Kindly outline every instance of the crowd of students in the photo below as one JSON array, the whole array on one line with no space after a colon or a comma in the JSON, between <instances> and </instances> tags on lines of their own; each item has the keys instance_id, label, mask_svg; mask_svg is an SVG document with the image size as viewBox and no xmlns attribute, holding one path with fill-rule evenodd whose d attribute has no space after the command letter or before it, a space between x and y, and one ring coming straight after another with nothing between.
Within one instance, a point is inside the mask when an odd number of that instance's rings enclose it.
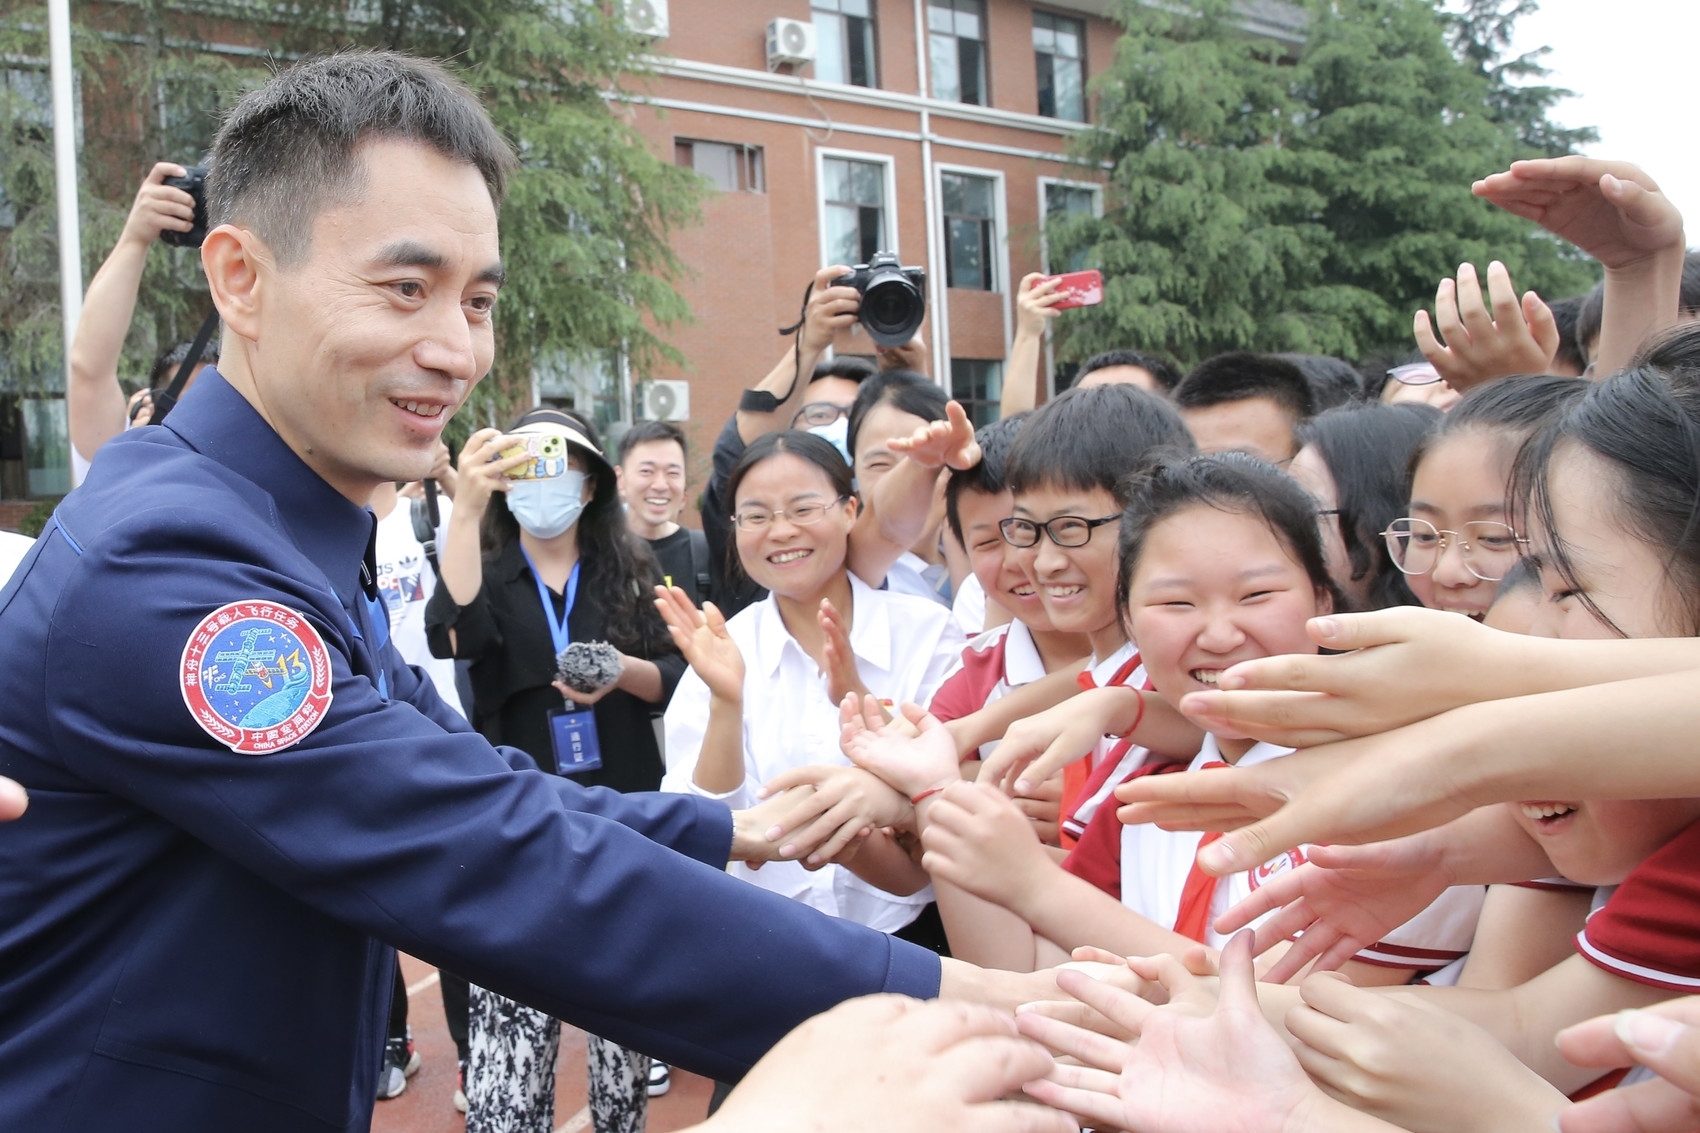
<instances>
[{"instance_id":1,"label":"crowd of students","mask_svg":"<svg viewBox=\"0 0 1700 1133\"><path fill-rule=\"evenodd\" d=\"M1069 389L1040 404L1032 374L1056 296L1050 280L1023 279L1002 418L977 430L923 371L918 343L865 358L823 356L859 308L837 265L817 274L796 342L744 399L716 442L697 533L678 523L687 499L685 438L671 425L640 423L610 452L590 421L567 410L539 408L441 458L442 523L422 529L392 489L373 499L392 634L481 733L587 785L693 793L740 809L776 798L778 862L728 867L750 884L987 968L1029 971L1077 962L1056 979L1073 1001L1031 1005L1016 1016L882 1002L842 1007L783 1042L709 1124L773 1125L799 1072L847 1107L820 1127L850 1128L857 1074L890 1073L887 1090L867 1089L884 1123L953 1125L970 1107L994 1127L1152 1130L1561 1127L1569 1133L1700 1128L1700 984L1700 769L1690 755L1700 617L1700 334L1700 271L1689 270L1680 217L1643 172L1623 164L1571 158L1518 164L1475 190L1595 255L1605 270L1596 293L1552 303L1516 293L1502 264L1439 282L1434 315L1416 314L1413 360L1369 379L1337 359L1235 352L1180 370L1139 343L1085 362ZM546 1015L462 981L456 1017L470 1129L551 1130L557 1024ZM667 1088L666 1066L593 1038L591 1092L597 1133L643 1128L645 1098ZM75 352L71 427L80 456L125 426L112 334ZM94 285L111 288L156 232L184 221L160 166L145 183L125 239ZM514 480L516 437L560 439L569 455L555 475ZM560 658L585 641L611 645L611 669L592 688L566 679ZM398 1094L414 1068L401 993L382 1090ZM997 1066L920 1078L975 1042L996 1042ZM888 1030L906 1068L863 1049L833 1065L845 1042L878 1046ZM1015 1088L1067 1117L996 1100Z\"/></svg>"}]
</instances>

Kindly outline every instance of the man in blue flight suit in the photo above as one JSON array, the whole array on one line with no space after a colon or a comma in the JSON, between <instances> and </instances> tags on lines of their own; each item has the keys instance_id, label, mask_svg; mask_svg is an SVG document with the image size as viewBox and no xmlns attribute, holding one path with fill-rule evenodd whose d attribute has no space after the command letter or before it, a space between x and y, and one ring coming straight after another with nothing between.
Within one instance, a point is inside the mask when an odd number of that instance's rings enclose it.
<instances>
[{"instance_id":1,"label":"man in blue flight suit","mask_svg":"<svg viewBox=\"0 0 1700 1133\"><path fill-rule=\"evenodd\" d=\"M729 856L761 856L766 843L715 803L684 796L618 796L541 773L521 752L488 746L391 649L372 574L373 517L362 507L377 484L426 475L443 425L492 364L492 309L502 281L496 215L512 157L471 94L436 65L384 53L339 55L294 66L241 100L215 141L203 264L225 328L222 358L165 422L110 442L0 595L0 770L30 791L29 812L0 827L0 1125L40 1133L108 1128L252 1132L366 1129L373 1104L397 947L620 1043L719 1078L737 1076L793 1025L845 998L881 990L1012 1003L1038 995L1033 977L995 977L741 884L721 872Z\"/></svg>"}]
</instances>

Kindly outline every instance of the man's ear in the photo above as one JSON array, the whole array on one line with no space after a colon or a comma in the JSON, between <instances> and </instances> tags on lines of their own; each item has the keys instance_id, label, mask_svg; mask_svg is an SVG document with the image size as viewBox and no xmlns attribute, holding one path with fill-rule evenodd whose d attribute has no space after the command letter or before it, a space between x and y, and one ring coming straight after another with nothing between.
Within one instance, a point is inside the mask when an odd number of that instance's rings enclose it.
<instances>
[{"instance_id":1,"label":"man's ear","mask_svg":"<svg viewBox=\"0 0 1700 1133\"><path fill-rule=\"evenodd\" d=\"M212 298L225 326L240 337L253 341L259 338L259 311L265 291L265 281L271 276L274 259L268 247L252 230L227 224L210 231L201 247L201 257Z\"/></svg>"}]
</instances>

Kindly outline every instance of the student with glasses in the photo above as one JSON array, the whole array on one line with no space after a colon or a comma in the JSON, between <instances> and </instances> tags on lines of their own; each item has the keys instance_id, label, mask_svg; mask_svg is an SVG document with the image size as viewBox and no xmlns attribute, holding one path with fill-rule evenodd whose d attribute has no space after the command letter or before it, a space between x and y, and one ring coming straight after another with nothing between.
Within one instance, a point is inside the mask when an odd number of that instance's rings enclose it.
<instances>
[{"instance_id":1,"label":"student with glasses","mask_svg":"<svg viewBox=\"0 0 1700 1133\"><path fill-rule=\"evenodd\" d=\"M1507 490L1517 449L1540 427L1586 392L1587 381L1572 378L1522 377L1494 382L1468 393L1416 450L1412 460L1408 511L1381 532L1394 565L1404 573L1411 590L1425 607L1462 613L1480 622L1491 606L1498 584L1522 554L1507 506Z\"/></svg>"},{"instance_id":2,"label":"student with glasses","mask_svg":"<svg viewBox=\"0 0 1700 1133\"><path fill-rule=\"evenodd\" d=\"M658 604L690 666L665 714L666 790L696 794L740 807L780 772L811 765L847 765L839 747L839 703L850 693L876 696L887 706L928 701L966 642L946 607L925 598L869 588L847 566L848 544L860 510L847 463L831 442L811 433L795 430L764 435L750 445L729 475L726 488L738 566L769 595L728 620L711 604L699 611L678 588L663 592ZM734 866L734 875L819 909L907 939L943 942L935 917L915 923L932 899L925 873L896 839L877 833L856 843L838 862L811 870L798 860L770 864L756 872Z\"/></svg>"}]
</instances>

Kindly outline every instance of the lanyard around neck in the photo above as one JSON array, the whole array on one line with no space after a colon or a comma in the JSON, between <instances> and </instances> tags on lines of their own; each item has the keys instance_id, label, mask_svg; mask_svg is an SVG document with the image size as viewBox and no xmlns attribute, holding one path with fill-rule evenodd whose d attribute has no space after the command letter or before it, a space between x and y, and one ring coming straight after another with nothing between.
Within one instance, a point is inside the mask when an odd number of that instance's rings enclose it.
<instances>
[{"instance_id":1,"label":"lanyard around neck","mask_svg":"<svg viewBox=\"0 0 1700 1133\"><path fill-rule=\"evenodd\" d=\"M575 562L567 581L564 594L564 614L557 618L552 595L528 553L521 546L521 551L531 571L549 627L556 655L566 650L570 642L568 620L575 603L579 580L581 562Z\"/></svg>"}]
</instances>

